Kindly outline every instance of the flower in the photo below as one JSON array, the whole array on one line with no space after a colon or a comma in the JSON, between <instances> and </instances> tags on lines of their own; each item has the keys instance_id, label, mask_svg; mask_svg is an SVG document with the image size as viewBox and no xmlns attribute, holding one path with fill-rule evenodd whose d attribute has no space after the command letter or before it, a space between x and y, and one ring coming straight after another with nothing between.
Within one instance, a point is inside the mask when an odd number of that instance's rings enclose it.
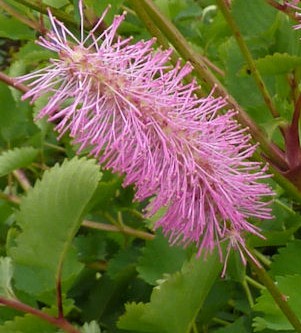
<instances>
[{"instance_id":1,"label":"flower","mask_svg":"<svg viewBox=\"0 0 301 333\"><path fill-rule=\"evenodd\" d=\"M103 166L125 175L124 186L135 184L137 201L153 198L146 209L146 215L151 216L164 206L163 216L156 222L155 227L162 227L164 233L169 236L171 243L196 244L200 254L203 249L210 251L223 240L230 239L230 247L238 248L242 256L245 243L243 236L245 232L260 235L258 228L249 222L248 218L271 219L269 202L261 201L263 197L272 195L271 189L260 180L268 177L260 163L248 161L257 148L249 143L250 138L234 119L235 112L220 113L228 104L224 98L213 96L214 89L207 97L197 98L194 92L198 89L197 82L183 83L183 79L193 70L188 62L182 68L179 61L173 68L169 63L171 50L152 49L156 39L131 44L131 39L116 38L116 31L126 15L115 16L112 24L97 37L96 32L104 18L106 10L92 30L85 37L83 25L83 12L80 4L81 26L79 39L49 12L52 31L37 41L40 45L57 53L58 59L52 59L49 66L19 78L18 82L29 82L30 89L23 97L33 101L46 94L51 94L48 103L40 112L38 117L48 117L49 121L57 123L56 128L60 136L68 131L79 151L88 150L90 155L96 157Z\"/></svg>"},{"instance_id":2,"label":"flower","mask_svg":"<svg viewBox=\"0 0 301 333\"><path fill-rule=\"evenodd\" d=\"M285 9L285 5L286 6L292 9L294 15L296 20L298 20L300 23L301 16L301 8L298 6L300 2L300 0L287 0L289 1L284 1L284 3L283 5ZM293 27L297 30L301 28L301 23L298 24Z\"/></svg>"}]
</instances>

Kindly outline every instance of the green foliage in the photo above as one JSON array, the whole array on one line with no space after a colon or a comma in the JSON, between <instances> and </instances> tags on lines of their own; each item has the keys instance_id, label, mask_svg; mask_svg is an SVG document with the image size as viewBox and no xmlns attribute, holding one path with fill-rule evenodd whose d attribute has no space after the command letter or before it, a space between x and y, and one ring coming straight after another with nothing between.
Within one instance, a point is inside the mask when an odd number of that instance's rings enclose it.
<instances>
[{"instance_id":1,"label":"green foliage","mask_svg":"<svg viewBox=\"0 0 301 333\"><path fill-rule=\"evenodd\" d=\"M286 247L279 249L279 253L272 258L274 259L270 268L271 272L274 276L279 276L299 274L301 277L301 265L295 265L299 261L301 250L301 240L295 240L287 243Z\"/></svg>"},{"instance_id":2,"label":"green foliage","mask_svg":"<svg viewBox=\"0 0 301 333\"><path fill-rule=\"evenodd\" d=\"M17 216L18 223L22 230L16 241L16 246L11 248L9 252L16 267L14 278L16 287L30 294L37 296L54 289L62 273L62 281L66 282L76 276L82 267L76 259L76 254L72 248L72 241L80 225L83 214L87 205L95 190L100 177L99 169L92 160L74 158L70 161L65 161L61 166L57 165L45 173L43 177L21 202L20 210Z\"/></svg>"},{"instance_id":3,"label":"green foliage","mask_svg":"<svg viewBox=\"0 0 301 333\"><path fill-rule=\"evenodd\" d=\"M166 238L160 233L158 233L153 241L150 241L147 243L142 255L139 260L137 267L138 275L147 282L156 286L157 280L162 279L164 274L170 274L180 270L184 261L186 257L185 251L179 247L170 247Z\"/></svg>"},{"instance_id":4,"label":"green foliage","mask_svg":"<svg viewBox=\"0 0 301 333\"><path fill-rule=\"evenodd\" d=\"M49 324L41 319L28 314L23 317L15 317L13 321L8 321L4 324L0 326L0 333L31 333L35 332L52 333L57 332L57 329L53 326Z\"/></svg>"},{"instance_id":5,"label":"green foliage","mask_svg":"<svg viewBox=\"0 0 301 333\"><path fill-rule=\"evenodd\" d=\"M96 321L93 321L89 323L85 323L82 330L82 333L101 333L101 331Z\"/></svg>"},{"instance_id":6,"label":"green foliage","mask_svg":"<svg viewBox=\"0 0 301 333\"><path fill-rule=\"evenodd\" d=\"M266 328L274 330L293 330L293 328L277 305L276 305L271 296L265 289L259 299L258 297L257 303L254 307L254 310L262 313L262 315L255 318L253 324L255 332L261 331ZM292 275L290 276L280 276L276 278L276 282L277 286L283 294L283 298L286 300L301 321L301 301L300 297L301 289L301 275Z\"/></svg>"},{"instance_id":7,"label":"green foliage","mask_svg":"<svg viewBox=\"0 0 301 333\"><path fill-rule=\"evenodd\" d=\"M0 260L0 295L5 297L8 298L13 298L15 297L11 284L11 280L13 276L13 267L11 262L11 258L7 257L1 257Z\"/></svg>"},{"instance_id":8,"label":"green foliage","mask_svg":"<svg viewBox=\"0 0 301 333\"><path fill-rule=\"evenodd\" d=\"M267 55L264 57L256 60L255 63L258 70L264 75L277 75L289 73L295 70L301 66L301 57L293 56L286 53L275 53L272 55ZM247 68L244 68L243 71L247 73Z\"/></svg>"},{"instance_id":9,"label":"green foliage","mask_svg":"<svg viewBox=\"0 0 301 333\"><path fill-rule=\"evenodd\" d=\"M8 174L17 169L22 168L28 167L34 161L38 154L38 150L32 147L23 147L21 148L17 148L3 152L0 156L0 177Z\"/></svg>"},{"instance_id":10,"label":"green foliage","mask_svg":"<svg viewBox=\"0 0 301 333\"><path fill-rule=\"evenodd\" d=\"M164 332L183 333L189 331L194 320L216 278L220 271L221 263L219 262L217 253L207 257L206 261L193 257L189 262L185 264L180 272L165 276L153 290L151 297L150 303L145 304L141 303L131 303L126 305L126 313L119 320L118 326L123 329L132 330L140 332Z\"/></svg>"},{"instance_id":11,"label":"green foliage","mask_svg":"<svg viewBox=\"0 0 301 333\"><path fill-rule=\"evenodd\" d=\"M106 170L102 176L94 160L74 158L75 150L67 133L58 143L53 127L46 119L35 119L40 110L48 103L51 92L35 101L33 105L21 100L22 92L2 81L0 88L0 298L14 300L57 317L59 309L63 311L65 319L83 333L190 333L194 332L223 333L290 333L294 330L249 265L243 265L239 252L232 251L228 259L225 278L220 278L221 264L218 254L209 255L206 260L195 258L196 247L170 246L168 239L157 230L153 240L145 240L139 232L149 233L147 239L151 239L154 225L167 209L163 206L152 219L145 220L143 215L145 207L152 198L141 203L133 201L135 189L131 187L122 188L123 177ZM291 121L300 90L301 70L301 30L292 30L293 21L282 11L277 10L262 0L230 0L230 11L280 116L273 118L231 30L215 0L153 0L167 19L176 26L192 48L205 59L210 70L266 135L268 140L277 144L284 155L287 147L282 132ZM78 1L60 0L25 1L3 0L0 4L0 71L13 78L46 66L60 55L39 46L34 40L51 26L47 16L40 13L49 6L55 9L56 18L70 18L63 23L78 37L77 25L79 21ZM268 272L300 320L301 270L300 266L301 236L300 200L292 200L288 191L269 179L276 194L272 204L274 218L269 221L252 220L262 231L264 238L245 234L248 246L256 249L269 267ZM133 35L135 41L153 37L133 9L133 1L84 0L85 25L89 26L99 18L110 2L111 8L96 33L100 35L117 14L127 11L126 19L117 31L122 39ZM6 306L0 306L0 333L65 333L62 327L52 326L42 319ZM32 188L27 192L10 173L20 168L30 169L24 175ZM83 219L95 222L101 230L91 229L81 223ZM207 94L207 84L200 78L203 94ZM25 23L30 22L39 28L39 33ZM9 5L12 11L7 11L2 3ZM105 229L114 225L114 233ZM279 168L283 175L287 175L285 168ZM258 156L264 157L266 152L259 151Z\"/></svg>"},{"instance_id":12,"label":"green foliage","mask_svg":"<svg viewBox=\"0 0 301 333\"><path fill-rule=\"evenodd\" d=\"M30 28L23 24L17 19L12 17L8 17L2 13L0 13L0 37L4 37L17 40L21 40L25 39L25 40L34 38L34 33Z\"/></svg>"}]
</instances>

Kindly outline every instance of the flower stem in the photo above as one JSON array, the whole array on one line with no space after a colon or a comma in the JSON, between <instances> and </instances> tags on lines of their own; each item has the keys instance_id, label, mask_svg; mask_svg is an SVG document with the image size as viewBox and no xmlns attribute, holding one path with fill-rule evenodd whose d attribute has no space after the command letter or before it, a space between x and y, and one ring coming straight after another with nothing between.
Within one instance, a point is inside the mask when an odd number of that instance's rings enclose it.
<instances>
[{"instance_id":1,"label":"flower stem","mask_svg":"<svg viewBox=\"0 0 301 333\"><path fill-rule=\"evenodd\" d=\"M249 257L249 261L252 267L259 279L265 286L273 298L275 302L279 307L288 320L294 328L296 332L301 333L301 323L299 319L292 309L291 308L284 296L281 292L276 286L274 282L268 274L263 267L258 267Z\"/></svg>"},{"instance_id":2,"label":"flower stem","mask_svg":"<svg viewBox=\"0 0 301 333\"><path fill-rule=\"evenodd\" d=\"M43 320L48 322L50 324L59 328L68 333L80 333L80 331L73 326L67 321L63 318L57 318L53 317L46 313L42 311L32 307L17 300L9 299L8 299L4 297L0 297L0 304L2 304L8 307L18 310L22 312L31 314Z\"/></svg>"},{"instance_id":3,"label":"flower stem","mask_svg":"<svg viewBox=\"0 0 301 333\"><path fill-rule=\"evenodd\" d=\"M171 22L166 18L165 18L151 0L131 0L131 2L141 2L145 10L159 30L163 32L165 36L183 58L191 63L198 78L204 82L208 90L215 85L216 89L216 93L227 99L229 106L238 111L237 119L242 124L248 128L254 139L260 143L262 149L269 158L279 169L286 170L287 166L283 152L275 145L273 143L269 142L266 136L257 125L241 107L231 95L227 91L215 76L211 72L202 57L194 52L183 36Z\"/></svg>"},{"instance_id":4,"label":"flower stem","mask_svg":"<svg viewBox=\"0 0 301 333\"><path fill-rule=\"evenodd\" d=\"M245 59L260 91L266 104L268 107L273 117L276 118L280 116L275 106L263 80L256 66L253 58L249 49L240 32L239 28L236 23L232 16L230 11L224 0L217 0L217 3L228 24L231 29L241 51L241 52Z\"/></svg>"}]
</instances>

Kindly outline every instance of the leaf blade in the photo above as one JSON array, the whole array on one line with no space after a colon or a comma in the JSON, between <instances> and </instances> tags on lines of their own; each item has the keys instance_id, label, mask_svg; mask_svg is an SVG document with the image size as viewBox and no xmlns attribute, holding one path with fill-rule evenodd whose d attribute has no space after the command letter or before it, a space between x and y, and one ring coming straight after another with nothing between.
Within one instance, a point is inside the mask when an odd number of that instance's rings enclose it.
<instances>
[{"instance_id":1,"label":"leaf blade","mask_svg":"<svg viewBox=\"0 0 301 333\"><path fill-rule=\"evenodd\" d=\"M97 186L100 177L99 168L92 160L74 158L70 161L66 161L60 166L56 165L50 171L46 171L43 177L21 202L20 209L17 220L23 230L16 241L17 245L9 250L15 266L15 277L16 287L33 295L40 295L53 289L63 262L66 261L63 271L63 280L67 281L83 267L77 260L75 252L71 247L72 240L80 225L82 215Z\"/></svg>"}]
</instances>

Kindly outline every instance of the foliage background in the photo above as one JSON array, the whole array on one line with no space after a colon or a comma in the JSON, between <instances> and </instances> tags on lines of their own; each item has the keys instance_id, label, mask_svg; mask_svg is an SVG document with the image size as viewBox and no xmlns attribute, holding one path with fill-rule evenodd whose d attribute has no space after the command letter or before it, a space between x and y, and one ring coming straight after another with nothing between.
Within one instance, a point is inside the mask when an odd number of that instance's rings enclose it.
<instances>
[{"instance_id":1,"label":"foliage background","mask_svg":"<svg viewBox=\"0 0 301 333\"><path fill-rule=\"evenodd\" d=\"M122 176L101 170L94 160L76 156L67 134L59 143L51 125L44 120L33 121L34 116L47 101L42 99L33 105L21 100L21 93L2 79L0 83L0 230L0 303L7 305L0 308L0 333L57 332L113 333L120 332L185 333L192 332L241 333L254 332L271 333L275 331L280 333L293 332L293 328L286 317L276 304L256 269L242 264L237 252L230 255L226 277L220 278L222 266L216 253L208 257L196 259L194 246L185 249L170 246L159 230L154 233L152 227L156 219L145 220L142 214L145 203L132 202L134 188L122 188ZM287 148L278 126L290 124L295 106L294 102L299 91L301 68L300 32L292 29L293 23L286 14L272 7L264 0L232 0L231 13L250 51L279 115L273 117L254 80L230 28L214 0L155 0L160 12L179 29L194 50L219 68L214 74L266 135L267 140L274 142L283 149ZM254 221L263 231L264 239L249 237L248 242L281 292L284 302L288 303L296 317L301 319L300 211L301 195L276 177L269 180L276 194L273 204L274 219L268 222ZM56 9L56 16L74 28L79 19L76 1L63 0L23 1L8 0L0 2L0 70L10 77L18 76L45 65L52 54L36 45L34 41L49 22L41 13L48 6ZM147 29L134 10L133 1L115 0L106 18L108 25L116 13L129 12L119 32L122 36L133 36L135 40L152 38ZM110 1L85 0L91 23L106 7ZM28 26L29 21L35 24L36 30ZM203 83L203 91L208 93L208 87Z\"/></svg>"}]
</instances>

